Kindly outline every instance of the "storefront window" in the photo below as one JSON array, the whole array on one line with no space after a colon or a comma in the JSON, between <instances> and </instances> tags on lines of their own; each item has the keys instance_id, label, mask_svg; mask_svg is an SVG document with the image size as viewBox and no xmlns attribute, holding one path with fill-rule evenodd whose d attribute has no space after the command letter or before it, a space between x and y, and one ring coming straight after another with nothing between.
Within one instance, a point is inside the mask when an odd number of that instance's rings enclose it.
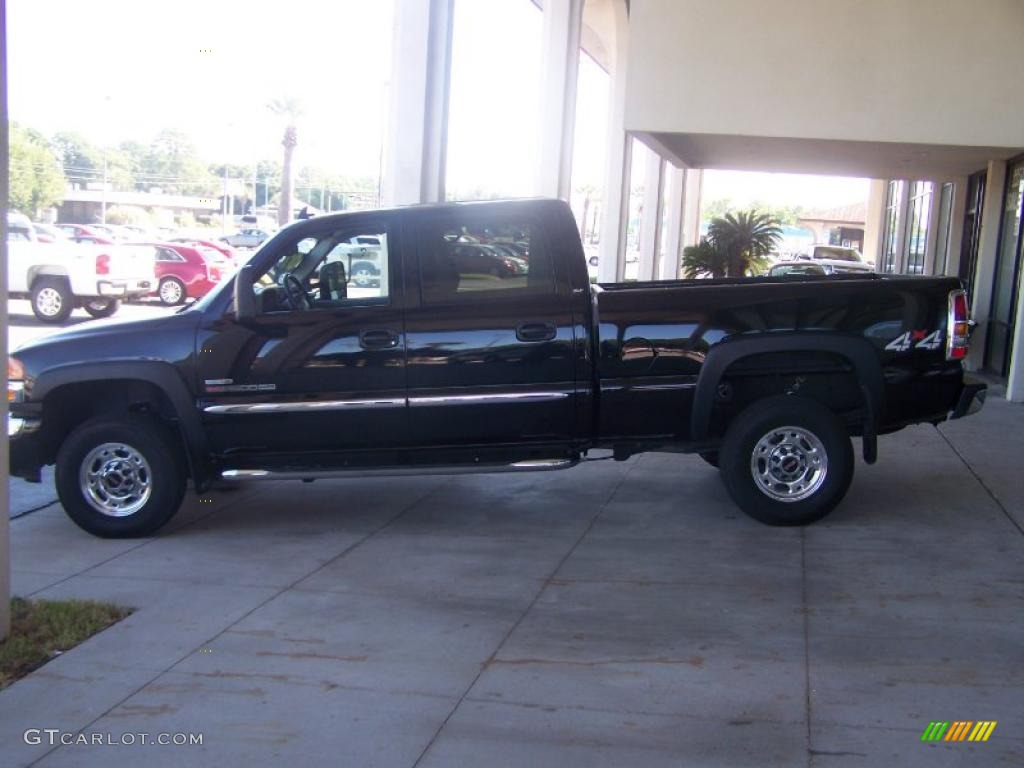
<instances>
[{"instance_id":1,"label":"storefront window","mask_svg":"<svg viewBox=\"0 0 1024 768\"><path fill-rule=\"evenodd\" d=\"M932 182L922 182L918 181L911 184L908 217L907 237L904 249L904 271L910 274L923 274L925 258L927 247L927 234L933 187Z\"/></svg>"},{"instance_id":2,"label":"storefront window","mask_svg":"<svg viewBox=\"0 0 1024 768\"><path fill-rule=\"evenodd\" d=\"M890 180L888 186L886 204L884 238L883 242L881 271L891 273L895 271L895 267L898 244L899 214L899 205L904 181Z\"/></svg>"},{"instance_id":3,"label":"storefront window","mask_svg":"<svg viewBox=\"0 0 1024 768\"><path fill-rule=\"evenodd\" d=\"M1021 256L1021 243L1022 207L1024 203L1024 159L1008 168L1007 185L1002 215L998 255L994 273L992 306L990 318L985 363L987 368L998 375L1006 376L1009 368L1010 346L1012 342L1018 278Z\"/></svg>"},{"instance_id":4,"label":"storefront window","mask_svg":"<svg viewBox=\"0 0 1024 768\"><path fill-rule=\"evenodd\" d=\"M952 217L952 208L954 185L948 182L941 185L939 200L939 206L935 262L934 273L938 275L946 274L949 260L950 237Z\"/></svg>"}]
</instances>

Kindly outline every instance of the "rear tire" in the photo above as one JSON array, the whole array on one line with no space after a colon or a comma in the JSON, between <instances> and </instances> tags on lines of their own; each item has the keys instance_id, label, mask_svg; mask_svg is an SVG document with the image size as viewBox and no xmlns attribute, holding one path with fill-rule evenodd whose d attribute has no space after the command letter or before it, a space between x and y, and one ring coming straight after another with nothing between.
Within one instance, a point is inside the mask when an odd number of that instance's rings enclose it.
<instances>
[{"instance_id":1,"label":"rear tire","mask_svg":"<svg viewBox=\"0 0 1024 768\"><path fill-rule=\"evenodd\" d=\"M144 416L123 417L101 416L86 422L73 430L60 447L56 463L55 482L59 498L69 517L85 531L104 538L126 538L150 535L167 522L179 508L185 491L186 475L182 456L168 429L155 420Z\"/></svg>"},{"instance_id":2,"label":"rear tire","mask_svg":"<svg viewBox=\"0 0 1024 768\"><path fill-rule=\"evenodd\" d=\"M751 517L767 525L782 526L807 525L824 517L837 506L846 494L853 476L854 460L850 438L843 422L837 415L814 400L789 396L778 396L755 402L739 414L729 426L719 453L721 476L729 494L741 509Z\"/></svg>"},{"instance_id":3,"label":"rear tire","mask_svg":"<svg viewBox=\"0 0 1024 768\"><path fill-rule=\"evenodd\" d=\"M120 307L120 301L116 299L110 299L108 300L92 300L86 301L83 305L84 310L94 318L105 318L114 315Z\"/></svg>"},{"instance_id":4,"label":"rear tire","mask_svg":"<svg viewBox=\"0 0 1024 768\"><path fill-rule=\"evenodd\" d=\"M74 308L74 298L66 279L55 277L40 277L33 283L31 291L31 301L33 312L38 320L45 323L56 324L66 321Z\"/></svg>"}]
</instances>

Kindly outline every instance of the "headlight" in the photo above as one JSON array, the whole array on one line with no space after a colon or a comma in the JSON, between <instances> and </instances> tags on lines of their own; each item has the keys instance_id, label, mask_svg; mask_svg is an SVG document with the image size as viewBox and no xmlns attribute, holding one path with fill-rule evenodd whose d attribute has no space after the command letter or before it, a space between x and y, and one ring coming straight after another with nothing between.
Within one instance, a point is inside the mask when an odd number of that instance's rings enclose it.
<instances>
[{"instance_id":1,"label":"headlight","mask_svg":"<svg viewBox=\"0 0 1024 768\"><path fill-rule=\"evenodd\" d=\"M22 401L24 394L24 369L22 363L15 358L9 356L7 373L8 385L8 401L9 403Z\"/></svg>"}]
</instances>

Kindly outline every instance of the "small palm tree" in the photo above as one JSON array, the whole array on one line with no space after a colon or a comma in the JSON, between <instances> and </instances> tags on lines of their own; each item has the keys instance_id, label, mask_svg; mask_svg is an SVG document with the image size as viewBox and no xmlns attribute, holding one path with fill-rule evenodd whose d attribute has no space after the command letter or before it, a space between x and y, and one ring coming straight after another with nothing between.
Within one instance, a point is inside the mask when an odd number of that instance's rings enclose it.
<instances>
[{"instance_id":1,"label":"small palm tree","mask_svg":"<svg viewBox=\"0 0 1024 768\"><path fill-rule=\"evenodd\" d=\"M267 106L270 111L280 117L284 117L286 121L282 143L284 150L282 170L282 183L278 205L278 224L282 226L290 222L292 213L291 204L293 195L292 182L292 155L297 143L297 135L296 122L303 112L300 100L289 97L273 99Z\"/></svg>"},{"instance_id":2,"label":"small palm tree","mask_svg":"<svg viewBox=\"0 0 1024 768\"><path fill-rule=\"evenodd\" d=\"M720 278L725 276L727 268L726 256L720 251L706 238L701 238L699 244L686 247L683 252L682 266L684 276L689 279L704 277Z\"/></svg>"},{"instance_id":3,"label":"small palm tree","mask_svg":"<svg viewBox=\"0 0 1024 768\"><path fill-rule=\"evenodd\" d=\"M740 277L750 272L758 272L767 265L769 255L777 249L782 233L779 221L770 215L756 210L730 212L711 221L708 233L708 238L715 248L723 254L726 262L726 274L731 277Z\"/></svg>"}]
</instances>

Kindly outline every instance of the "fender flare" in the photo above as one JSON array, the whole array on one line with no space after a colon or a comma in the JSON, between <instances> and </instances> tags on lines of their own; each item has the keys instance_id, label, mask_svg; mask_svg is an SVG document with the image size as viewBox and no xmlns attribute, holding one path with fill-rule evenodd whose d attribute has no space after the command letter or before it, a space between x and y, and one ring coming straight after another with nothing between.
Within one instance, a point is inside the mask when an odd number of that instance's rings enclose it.
<instances>
[{"instance_id":1,"label":"fender flare","mask_svg":"<svg viewBox=\"0 0 1024 768\"><path fill-rule=\"evenodd\" d=\"M747 337L740 337L721 342L710 349L701 368L693 399L691 417L691 437L696 442L707 440L715 394L719 383L729 366L741 359L753 355L776 352L826 352L845 358L853 367L865 405L863 432L865 458L870 464L875 460L877 431L884 414L884 379L878 353L869 341L859 336L800 331L796 332L773 332Z\"/></svg>"},{"instance_id":2,"label":"fender flare","mask_svg":"<svg viewBox=\"0 0 1024 768\"><path fill-rule=\"evenodd\" d=\"M189 390L179 371L170 363L156 360L146 361L129 361L93 362L73 363L48 369L39 374L32 386L30 398L41 403L48 394L62 386L75 383L117 380L142 381L157 387L167 398L174 410L194 485L199 492L205 485L207 480L202 461L206 453L206 439L203 425Z\"/></svg>"}]
</instances>

